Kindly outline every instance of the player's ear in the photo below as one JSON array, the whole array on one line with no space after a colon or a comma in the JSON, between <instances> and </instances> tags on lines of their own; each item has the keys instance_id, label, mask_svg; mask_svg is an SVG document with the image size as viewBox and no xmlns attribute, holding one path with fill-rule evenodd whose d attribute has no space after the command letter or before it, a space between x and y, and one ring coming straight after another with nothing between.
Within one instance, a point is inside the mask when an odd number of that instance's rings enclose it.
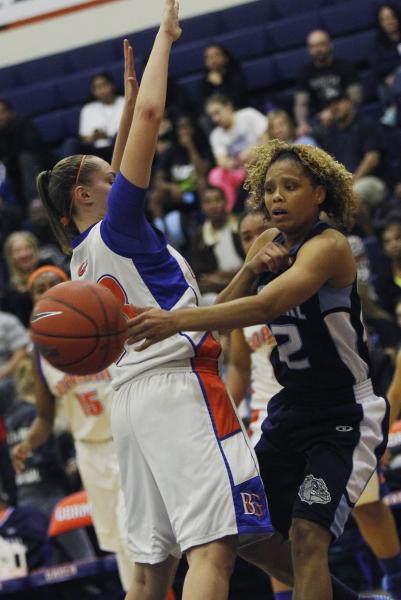
<instances>
[{"instance_id":1,"label":"player's ear","mask_svg":"<svg viewBox=\"0 0 401 600\"><path fill-rule=\"evenodd\" d=\"M325 201L326 197L326 191L327 191L325 187L321 185L317 185L315 189L315 198L316 204L320 205L321 204Z\"/></svg>"},{"instance_id":2,"label":"player's ear","mask_svg":"<svg viewBox=\"0 0 401 600\"><path fill-rule=\"evenodd\" d=\"M77 201L81 203L86 204L90 201L90 195L86 186L81 185L77 185L79 186L76 186L73 193L74 193L74 197L75 201Z\"/></svg>"}]
</instances>

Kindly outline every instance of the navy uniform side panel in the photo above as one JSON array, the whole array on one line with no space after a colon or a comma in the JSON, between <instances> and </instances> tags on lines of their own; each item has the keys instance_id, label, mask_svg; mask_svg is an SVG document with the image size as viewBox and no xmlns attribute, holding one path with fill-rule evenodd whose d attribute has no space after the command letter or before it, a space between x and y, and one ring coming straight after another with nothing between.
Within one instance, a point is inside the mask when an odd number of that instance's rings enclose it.
<instances>
[{"instance_id":1,"label":"navy uniform side panel","mask_svg":"<svg viewBox=\"0 0 401 600\"><path fill-rule=\"evenodd\" d=\"M370 376L369 361L364 329L361 318L361 307L355 283L345 288L334 288L326 284L317 293L304 303L271 321L269 325L277 341L277 346L272 354L272 361L277 379L285 388L311 393L329 389L333 391L344 389L366 380ZM300 247L308 240L324 231L329 225L319 222L302 243L290 250L290 254L295 260ZM265 274L260 279L258 291L262 290L277 275ZM277 243L281 241L281 235L276 238Z\"/></svg>"}]
</instances>

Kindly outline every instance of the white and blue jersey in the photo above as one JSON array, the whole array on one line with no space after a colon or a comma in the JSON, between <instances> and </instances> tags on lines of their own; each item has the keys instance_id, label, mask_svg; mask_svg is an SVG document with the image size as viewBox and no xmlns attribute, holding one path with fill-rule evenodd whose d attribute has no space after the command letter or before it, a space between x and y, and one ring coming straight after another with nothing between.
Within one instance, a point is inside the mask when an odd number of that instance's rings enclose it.
<instances>
[{"instance_id":1,"label":"white and blue jersey","mask_svg":"<svg viewBox=\"0 0 401 600\"><path fill-rule=\"evenodd\" d=\"M327 284L323 285L314 295L305 302L271 321L269 326L277 341L277 347L273 350L271 358L277 380L288 390L304 391L310 394L324 390L339 390L349 388L368 379L370 375L369 359L364 327L361 316L361 307L355 281L352 285L342 288L335 288ZM302 243L290 249L290 255L295 261L299 250L303 244L330 226L319 221ZM278 275L269 273L260 278L258 292ZM281 234L274 240L281 243L283 239Z\"/></svg>"},{"instance_id":2,"label":"white and blue jersey","mask_svg":"<svg viewBox=\"0 0 401 600\"><path fill-rule=\"evenodd\" d=\"M111 409L111 425L116 448L125 499L129 547L136 562L153 564L164 561L170 554L177 556L188 548L230 535L257 535L271 532L267 503L255 456L218 372L218 362L221 352L220 345L209 332L180 332L140 352L127 345L114 370L112 384L115 389ZM136 307L154 307L169 310L197 307L201 295L194 276L184 258L168 245L163 235L153 228L144 215L145 190L133 185L119 173L109 195L108 211L104 219L84 232L73 242L72 279L84 278L105 285L115 294L128 316L134 316Z\"/></svg>"},{"instance_id":3,"label":"white and blue jersey","mask_svg":"<svg viewBox=\"0 0 401 600\"><path fill-rule=\"evenodd\" d=\"M163 235L154 228L145 217L144 205L147 190L134 186L119 172L110 193L107 214L104 219L82 233L72 242L73 254L71 262L71 279L85 279L98 282L110 289L120 301L127 316L135 316L134 307L154 307L169 310L198 306L201 297L195 277L185 259L167 243ZM132 347L127 345L123 354L118 360L112 384L115 388L146 370L156 368L172 361L191 359L197 356L205 338L205 332L181 332L141 352L136 352Z\"/></svg>"}]
</instances>

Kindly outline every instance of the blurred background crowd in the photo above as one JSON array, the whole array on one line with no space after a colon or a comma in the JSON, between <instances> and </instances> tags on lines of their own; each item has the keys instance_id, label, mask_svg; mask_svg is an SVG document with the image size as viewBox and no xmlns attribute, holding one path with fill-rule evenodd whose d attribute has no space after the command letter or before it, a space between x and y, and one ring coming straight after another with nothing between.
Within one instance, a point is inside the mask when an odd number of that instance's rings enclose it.
<instances>
[{"instance_id":1,"label":"blurred background crowd","mask_svg":"<svg viewBox=\"0 0 401 600\"><path fill-rule=\"evenodd\" d=\"M359 205L349 240L358 268L359 286L370 343L376 388L385 394L396 376L401 340L401 10L395 2L365 2L369 22L360 13L363 2L354 0L350 3L332 2L332 11L343 22L343 30L325 26L324 19L317 20L317 11L295 11L276 20L283 35L303 40L299 51L292 49L258 55L248 70L240 57L241 35L248 45L252 32L261 36L261 25L237 25L234 33L226 34L227 44L207 38L195 43L203 59L196 75L174 77L176 57L173 52L166 113L160 131L147 207L149 219L188 260L199 281L205 303L211 303L218 292L224 288L243 263L246 231L241 233L242 214L248 210L248 198L243 186L247 161L254 145L273 139L320 146L352 171ZM74 108L73 126L66 130L53 130L59 113L50 120L30 107L26 111L21 104L21 89L0 95L0 504L5 511L14 506L16 527L24 531L28 553L28 568L89 558L99 554L93 531L82 529L60 535L57 546L48 551L47 531L52 512L58 501L81 487L72 440L60 409L54 436L33 454L24 473L15 477L8 450L21 441L35 414L28 330L33 301L27 283L32 272L42 264L53 264L68 271L68 258L57 246L34 184L37 172L74 153L96 154L110 161L123 103L121 76L101 67L86 74L84 95L88 101ZM333 565L346 563L350 581L360 587L373 586L378 569L371 554L352 534L352 524L332 554ZM360 14L354 43L342 46L335 39L345 33L348 42L353 36L345 17L355 4ZM387 477L391 490L401 489L396 450L388 463ZM273 56L277 78L266 74ZM270 3L266 0L248 4L249 11ZM230 342L225 342L226 361L230 360ZM6 528L0 519L0 536L8 536ZM73 85L66 77L63 87ZM97 595L89 586L85 593ZM281 64L286 74L278 76ZM243 416L248 418L245 402Z\"/></svg>"}]
</instances>

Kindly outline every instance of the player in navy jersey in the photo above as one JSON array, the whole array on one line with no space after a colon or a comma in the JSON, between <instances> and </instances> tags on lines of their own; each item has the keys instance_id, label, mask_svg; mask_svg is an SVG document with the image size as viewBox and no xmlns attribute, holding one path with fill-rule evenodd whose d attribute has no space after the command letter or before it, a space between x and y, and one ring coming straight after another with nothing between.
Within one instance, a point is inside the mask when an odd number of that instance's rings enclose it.
<instances>
[{"instance_id":1,"label":"player in navy jersey","mask_svg":"<svg viewBox=\"0 0 401 600\"><path fill-rule=\"evenodd\" d=\"M216 306L167 312L153 309L144 312L130 321L130 340L138 351L145 351L153 344L183 330L214 329L226 330L266 322L276 337L277 345L273 359L276 375L283 388L269 403L269 414L262 426L262 437L256 448L274 526L286 538L291 530L292 553L295 581L293 598L297 600L328 600L337 596L329 578L327 554L331 541L340 535L350 513L374 470L385 448L388 416L388 402L374 394L370 378L369 361L356 286L356 270L351 250L345 236L319 219L323 210L342 226L350 223L354 210L352 175L321 149L274 141L256 149L248 168L247 186L253 197L255 208L263 207L276 227L262 234L249 251L244 267L220 295ZM356 598L353 593L344 591L343 598ZM250 295L256 282L259 294Z\"/></svg>"}]
</instances>

